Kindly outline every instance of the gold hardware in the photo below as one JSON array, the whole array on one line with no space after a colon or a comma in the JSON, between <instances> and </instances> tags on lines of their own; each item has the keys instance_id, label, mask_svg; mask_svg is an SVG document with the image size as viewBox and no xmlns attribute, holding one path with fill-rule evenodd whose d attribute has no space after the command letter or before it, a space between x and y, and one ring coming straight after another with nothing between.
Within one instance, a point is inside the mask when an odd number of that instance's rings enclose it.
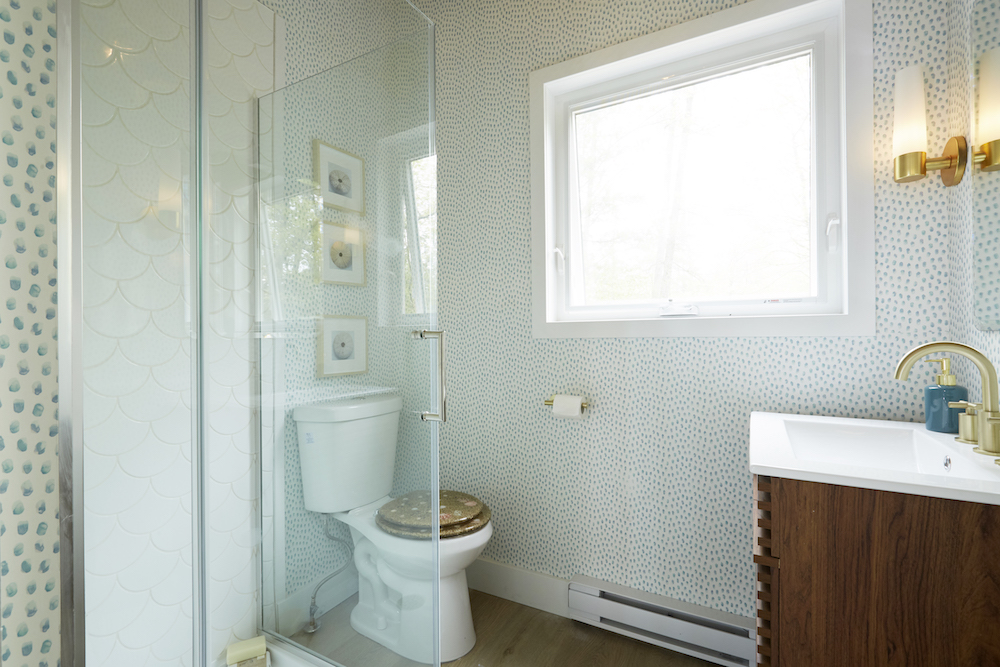
<instances>
[{"instance_id":1,"label":"gold hardware","mask_svg":"<svg viewBox=\"0 0 1000 667\"><path fill-rule=\"evenodd\" d=\"M894 161L894 179L896 183L906 183L920 180L926 176L926 153L922 152L913 152L896 157Z\"/></svg>"},{"instance_id":2,"label":"gold hardware","mask_svg":"<svg viewBox=\"0 0 1000 667\"><path fill-rule=\"evenodd\" d=\"M925 152L913 152L898 156L894 160L894 180L898 183L906 183L920 180L926 176L927 172L940 170L943 184L950 187L959 184L962 180L969 161L968 145L965 137L951 137L947 142L942 157L928 159ZM971 160L972 164L980 166L980 170L986 172L1000 171L1000 139L981 144L980 150L974 151Z\"/></svg>"},{"instance_id":3,"label":"gold hardware","mask_svg":"<svg viewBox=\"0 0 1000 667\"><path fill-rule=\"evenodd\" d=\"M964 176L968 160L968 145L965 137L958 136L950 138L947 142L941 157L928 158L924 152L913 152L898 156L894 160L894 180L898 183L903 183L916 181L925 178L927 171L940 171L942 182L949 187L959 184Z\"/></svg>"},{"instance_id":4,"label":"gold hardware","mask_svg":"<svg viewBox=\"0 0 1000 667\"><path fill-rule=\"evenodd\" d=\"M894 378L898 380L907 380L911 370L916 361L925 356L937 353L951 353L966 357L975 365L980 374L982 383L982 406L977 411L978 446L973 450L979 453L1000 458L1000 390L995 367L982 352L964 344L947 341L938 341L916 347L904 355L895 369Z\"/></svg>"},{"instance_id":5,"label":"gold hardware","mask_svg":"<svg viewBox=\"0 0 1000 667\"><path fill-rule=\"evenodd\" d=\"M941 372L935 375L935 380L938 385L949 386L955 386L957 383L956 376L951 373L951 360L948 358L941 358L937 359L929 359L925 361L928 363L941 363ZM963 406L953 406L949 405L949 407L965 407Z\"/></svg>"},{"instance_id":6,"label":"gold hardware","mask_svg":"<svg viewBox=\"0 0 1000 667\"><path fill-rule=\"evenodd\" d=\"M991 172L1000 170L1000 139L981 144L980 150L975 153L974 158L974 162L980 165L981 171Z\"/></svg>"},{"instance_id":7,"label":"gold hardware","mask_svg":"<svg viewBox=\"0 0 1000 667\"><path fill-rule=\"evenodd\" d=\"M555 403L553 398L549 398L544 400L544 406L551 406ZM589 402L581 402L581 410L586 410L589 406Z\"/></svg>"},{"instance_id":8,"label":"gold hardware","mask_svg":"<svg viewBox=\"0 0 1000 667\"><path fill-rule=\"evenodd\" d=\"M978 445L978 430L977 425L976 412L982 408L982 404L974 403L970 403L967 401L960 401L956 402L949 402L948 407L958 409L965 409L964 413L959 415L959 435L954 439L962 444Z\"/></svg>"}]
</instances>

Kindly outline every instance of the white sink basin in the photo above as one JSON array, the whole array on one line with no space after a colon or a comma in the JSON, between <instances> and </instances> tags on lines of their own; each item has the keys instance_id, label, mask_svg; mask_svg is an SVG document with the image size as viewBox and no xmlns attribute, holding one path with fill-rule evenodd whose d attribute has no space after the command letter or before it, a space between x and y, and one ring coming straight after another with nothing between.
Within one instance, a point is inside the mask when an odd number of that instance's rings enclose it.
<instances>
[{"instance_id":1,"label":"white sink basin","mask_svg":"<svg viewBox=\"0 0 1000 667\"><path fill-rule=\"evenodd\" d=\"M749 452L750 472L765 475L1000 505L1000 467L994 464L994 458L974 453L971 446L956 442L953 435L926 431L924 424L755 412L751 414Z\"/></svg>"}]
</instances>

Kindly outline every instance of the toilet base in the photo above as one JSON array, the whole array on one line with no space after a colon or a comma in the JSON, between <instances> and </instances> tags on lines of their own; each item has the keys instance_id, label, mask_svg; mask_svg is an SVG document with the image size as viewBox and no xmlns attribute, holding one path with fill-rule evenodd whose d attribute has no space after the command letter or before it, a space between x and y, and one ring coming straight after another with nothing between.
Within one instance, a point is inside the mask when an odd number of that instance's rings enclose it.
<instances>
[{"instance_id":1,"label":"toilet base","mask_svg":"<svg viewBox=\"0 0 1000 667\"><path fill-rule=\"evenodd\" d=\"M383 561L376 566L380 582L373 582L362 574L359 583L359 603L351 612L351 626L360 634L413 661L428 664L433 663L433 622L432 581L405 580L392 571ZM441 662L447 662L458 659L471 651L476 642L465 569L440 581L441 603Z\"/></svg>"},{"instance_id":2,"label":"toilet base","mask_svg":"<svg viewBox=\"0 0 1000 667\"><path fill-rule=\"evenodd\" d=\"M480 531L441 540L436 558L431 540L412 540L390 535L376 525L374 512L388 500L383 500L334 516L349 526L355 545L354 560L359 576L358 603L351 613L351 625L358 633L413 661L429 664L433 663L435 642L433 594L436 586L440 593L440 656L442 663L458 659L470 651L476 642L465 570L483 551L493 532L492 522L488 522Z\"/></svg>"}]
</instances>

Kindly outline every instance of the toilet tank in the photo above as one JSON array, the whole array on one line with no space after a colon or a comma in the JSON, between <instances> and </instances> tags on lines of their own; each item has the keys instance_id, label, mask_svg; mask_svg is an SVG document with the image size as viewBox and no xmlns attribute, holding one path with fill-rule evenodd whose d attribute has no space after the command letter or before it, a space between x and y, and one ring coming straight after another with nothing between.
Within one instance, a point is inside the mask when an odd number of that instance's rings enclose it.
<instances>
[{"instance_id":1,"label":"toilet tank","mask_svg":"<svg viewBox=\"0 0 1000 667\"><path fill-rule=\"evenodd\" d=\"M377 395L361 398L339 399L295 407L292 418L296 421L306 510L324 513L343 512L372 502L389 494L392 486L401 398L396 395Z\"/></svg>"}]
</instances>

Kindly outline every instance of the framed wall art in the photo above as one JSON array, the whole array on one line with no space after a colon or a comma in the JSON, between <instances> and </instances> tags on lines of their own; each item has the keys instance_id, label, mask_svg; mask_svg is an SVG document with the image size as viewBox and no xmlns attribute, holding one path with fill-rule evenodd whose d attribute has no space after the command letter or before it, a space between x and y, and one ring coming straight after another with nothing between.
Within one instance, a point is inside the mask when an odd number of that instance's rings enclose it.
<instances>
[{"instance_id":1,"label":"framed wall art","mask_svg":"<svg viewBox=\"0 0 1000 667\"><path fill-rule=\"evenodd\" d=\"M365 271L365 247L363 233L360 229L323 222L322 227L322 282L351 285L364 285L366 280Z\"/></svg>"},{"instance_id":2,"label":"framed wall art","mask_svg":"<svg viewBox=\"0 0 1000 667\"><path fill-rule=\"evenodd\" d=\"M364 166L361 158L324 143L316 138L313 143L314 177L322 192L324 206L360 214L364 214Z\"/></svg>"},{"instance_id":3,"label":"framed wall art","mask_svg":"<svg viewBox=\"0 0 1000 667\"><path fill-rule=\"evenodd\" d=\"M318 375L327 376L367 373L367 319L363 317L326 315L319 321L318 340Z\"/></svg>"}]
</instances>

